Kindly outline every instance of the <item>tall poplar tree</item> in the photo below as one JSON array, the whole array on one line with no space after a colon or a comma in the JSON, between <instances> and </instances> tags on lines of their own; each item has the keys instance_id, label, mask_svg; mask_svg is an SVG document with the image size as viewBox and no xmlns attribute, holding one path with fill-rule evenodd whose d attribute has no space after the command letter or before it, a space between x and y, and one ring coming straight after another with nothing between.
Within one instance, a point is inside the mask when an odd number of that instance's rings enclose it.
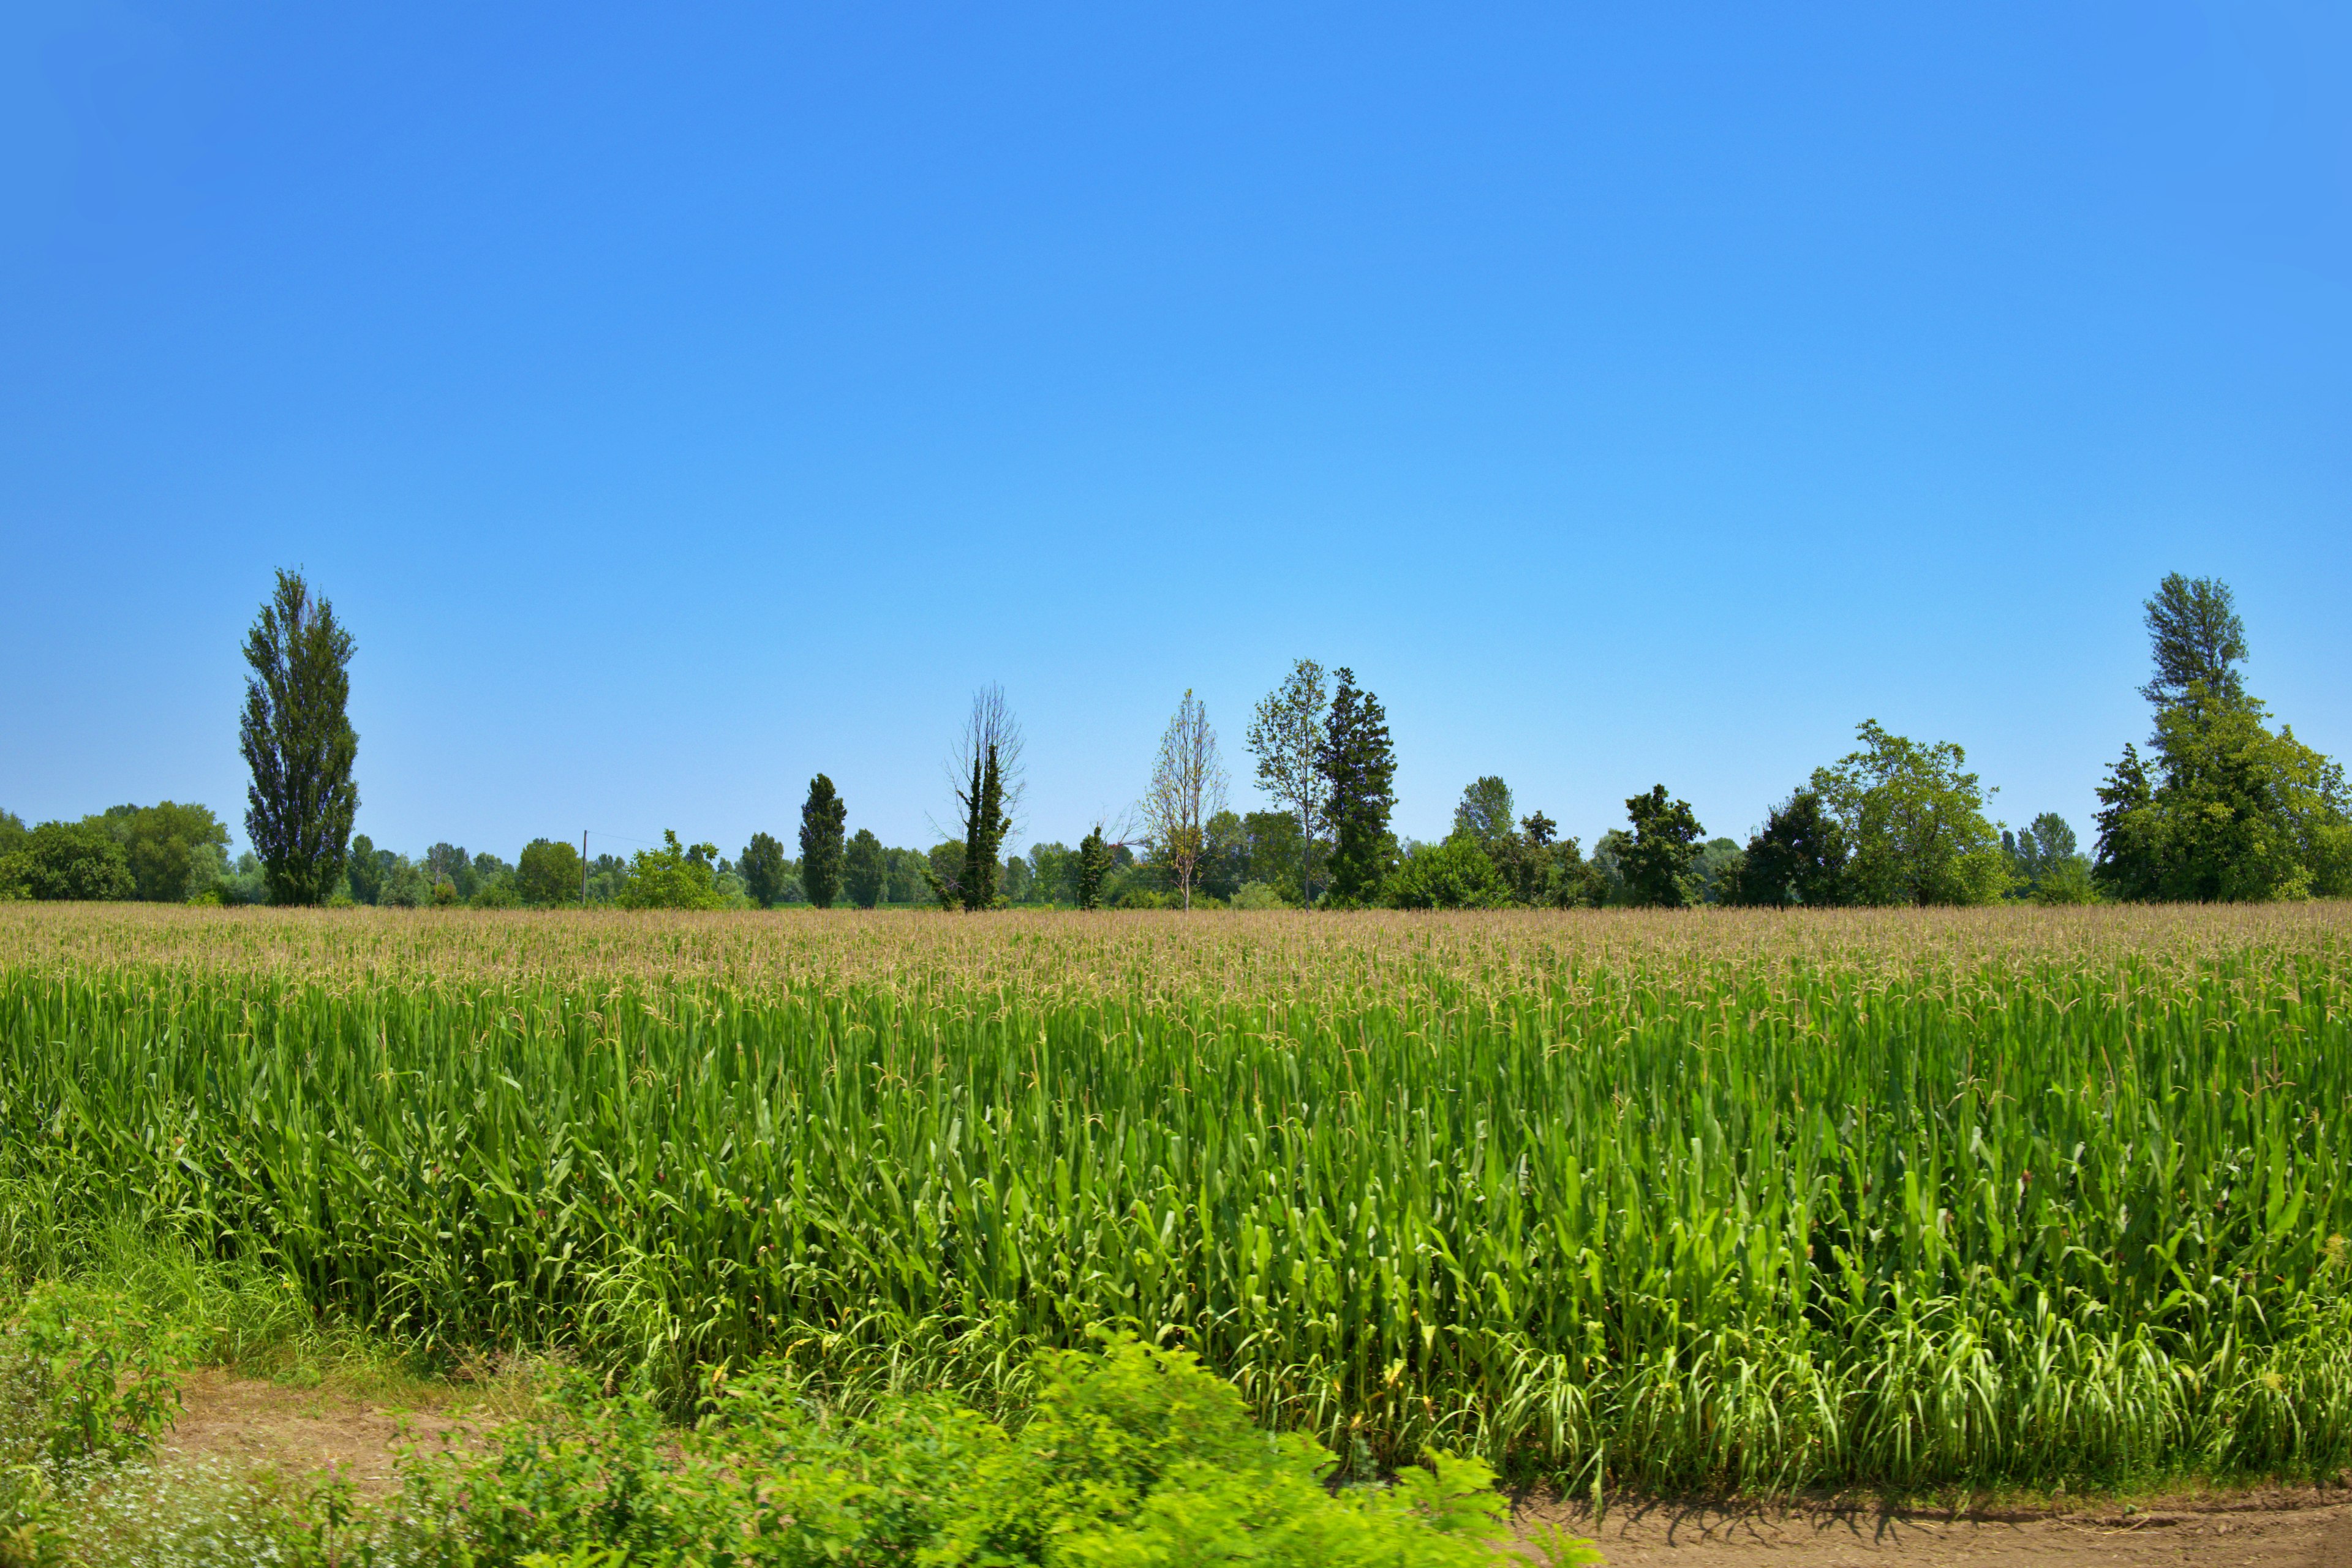
<instances>
[{"instance_id":1,"label":"tall poplar tree","mask_svg":"<svg viewBox=\"0 0 2352 1568\"><path fill-rule=\"evenodd\" d=\"M359 795L352 777L357 738L346 714L352 639L336 622L330 601L312 598L301 574L278 570L275 590L249 632L243 653L251 668L240 732L241 748L251 773L246 824L273 904L314 905L325 901L341 877Z\"/></svg>"},{"instance_id":2,"label":"tall poplar tree","mask_svg":"<svg viewBox=\"0 0 2352 1568\"><path fill-rule=\"evenodd\" d=\"M803 811L799 839L801 853L800 874L804 893L814 907L830 910L839 891L843 860L845 806L828 776L820 773L812 780Z\"/></svg>"},{"instance_id":3,"label":"tall poplar tree","mask_svg":"<svg viewBox=\"0 0 2352 1568\"><path fill-rule=\"evenodd\" d=\"M1329 891L1333 898L1359 905L1374 900L1397 860L1391 829L1395 759L1382 706L1373 694L1356 686L1351 669L1342 667L1336 671L1336 685L1316 754L1318 770L1326 784L1327 817L1334 831Z\"/></svg>"}]
</instances>

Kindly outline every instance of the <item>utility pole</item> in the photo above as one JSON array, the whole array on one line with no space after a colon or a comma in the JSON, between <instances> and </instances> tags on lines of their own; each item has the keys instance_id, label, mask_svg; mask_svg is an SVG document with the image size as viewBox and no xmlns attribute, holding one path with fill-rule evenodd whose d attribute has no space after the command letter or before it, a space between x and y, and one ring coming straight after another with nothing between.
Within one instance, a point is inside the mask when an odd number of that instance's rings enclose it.
<instances>
[{"instance_id":1,"label":"utility pole","mask_svg":"<svg viewBox=\"0 0 2352 1568\"><path fill-rule=\"evenodd\" d=\"M583 837L581 857L583 870L581 902L583 910L586 910L588 900L589 866L587 855L588 830L583 830Z\"/></svg>"}]
</instances>

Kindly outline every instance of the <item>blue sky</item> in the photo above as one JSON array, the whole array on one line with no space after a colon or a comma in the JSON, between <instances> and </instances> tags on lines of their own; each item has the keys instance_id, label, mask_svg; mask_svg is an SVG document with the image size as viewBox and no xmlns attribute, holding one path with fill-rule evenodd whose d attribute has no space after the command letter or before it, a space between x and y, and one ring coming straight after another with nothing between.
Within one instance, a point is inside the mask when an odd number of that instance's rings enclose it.
<instances>
[{"instance_id":1,"label":"blue sky","mask_svg":"<svg viewBox=\"0 0 2352 1568\"><path fill-rule=\"evenodd\" d=\"M1246 711L1298 654L1352 668L1386 703L1400 756L1400 830L1436 836L1465 781L1494 772L1588 842L1658 780L1736 837L1867 719L1966 746L2011 822L2057 808L2086 828L2100 769L2146 728L2139 600L2170 569L2229 580L2250 625L2250 683L2313 744L2352 752L2344 611L2352 591L2352 37L2340 7L2299 5L666 7L35 5L0 26L0 804L35 819L171 796L242 816L239 641L278 565L301 563L352 630L362 831L413 852L439 838L511 856L530 837L788 834L810 773L830 773L858 825L917 844L948 814L940 763L975 685L1001 679L1031 735L1029 838L1076 837L1139 793L1157 735L1187 687L1202 694L1247 804Z\"/></svg>"}]
</instances>

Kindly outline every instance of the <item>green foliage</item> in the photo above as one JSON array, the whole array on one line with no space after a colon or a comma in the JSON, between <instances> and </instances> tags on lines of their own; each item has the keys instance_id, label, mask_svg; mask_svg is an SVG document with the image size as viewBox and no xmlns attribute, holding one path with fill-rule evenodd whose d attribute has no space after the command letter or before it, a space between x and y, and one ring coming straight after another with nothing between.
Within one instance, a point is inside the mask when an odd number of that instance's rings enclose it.
<instances>
[{"instance_id":1,"label":"green foliage","mask_svg":"<svg viewBox=\"0 0 2352 1568\"><path fill-rule=\"evenodd\" d=\"M1329 784L1319 761L1327 739L1324 723L1328 700L1322 667L1316 660L1301 658L1278 688L1258 702L1246 735L1246 745L1255 758L1257 784L1268 797L1287 806L1297 832L1295 868L1301 891L1300 903L1311 905L1314 900L1314 846L1326 824Z\"/></svg>"},{"instance_id":2,"label":"green foliage","mask_svg":"<svg viewBox=\"0 0 2352 1568\"><path fill-rule=\"evenodd\" d=\"M751 1564L919 1563L937 1568L1070 1568L1249 1563L1289 1568L1486 1568L1507 1531L1506 1504L1482 1464L1440 1453L1389 1487L1325 1489L1332 1456L1309 1437L1257 1430L1241 1396L1185 1352L1147 1349L1128 1340L1101 1353L1045 1354L1035 1365L1036 1403L1011 1430L950 1398L888 1394L856 1415L827 1408L775 1366L714 1382L704 1417L681 1436L641 1395L605 1400L582 1381L550 1412L409 1469L409 1513L422 1523L409 1547L422 1562L492 1568L542 1563L645 1562Z\"/></svg>"},{"instance_id":3,"label":"green foliage","mask_svg":"<svg viewBox=\"0 0 2352 1568\"><path fill-rule=\"evenodd\" d=\"M1646 794L1629 798L1625 805L1633 833L1616 852L1627 901L1637 906L1679 908L1697 901L1699 887L1694 868L1698 854L1696 844L1703 830L1687 802L1670 798L1663 784Z\"/></svg>"},{"instance_id":4,"label":"green foliage","mask_svg":"<svg viewBox=\"0 0 2352 1568\"><path fill-rule=\"evenodd\" d=\"M844 885L850 901L858 908L872 909L882 900L887 881L887 854L877 837L869 829L862 828L848 841L844 857Z\"/></svg>"},{"instance_id":5,"label":"green foliage","mask_svg":"<svg viewBox=\"0 0 2352 1568\"><path fill-rule=\"evenodd\" d=\"M1112 868L1112 856L1106 841L1102 824L1097 823L1081 841L1075 875L1076 901L1081 910L1091 910L1100 907L1105 885Z\"/></svg>"},{"instance_id":6,"label":"green foliage","mask_svg":"<svg viewBox=\"0 0 2352 1568\"><path fill-rule=\"evenodd\" d=\"M1454 812L1454 832L1469 836L1490 851L1512 834L1515 811L1512 792L1501 776L1482 776L1465 788Z\"/></svg>"},{"instance_id":7,"label":"green foliage","mask_svg":"<svg viewBox=\"0 0 2352 1568\"><path fill-rule=\"evenodd\" d=\"M626 878L614 902L630 910L712 910L725 907L726 900L716 885L713 860L717 854L715 844L681 845L675 830L664 829L665 845L659 847L640 849L633 855Z\"/></svg>"},{"instance_id":8,"label":"green foliage","mask_svg":"<svg viewBox=\"0 0 2352 1568\"><path fill-rule=\"evenodd\" d=\"M520 854L514 887L521 901L533 907L550 908L581 903L583 885L583 865L579 851L569 843L539 838L527 845ZM360 846L364 840L354 840L354 864ZM354 896L358 895L357 881L354 878Z\"/></svg>"},{"instance_id":9,"label":"green foliage","mask_svg":"<svg viewBox=\"0 0 2352 1568\"><path fill-rule=\"evenodd\" d=\"M18 847L0 858L0 886L21 889L19 896L44 900L121 900L135 897L137 887L121 846L100 818L76 823L50 822L38 825L18 841Z\"/></svg>"},{"instance_id":10,"label":"green foliage","mask_svg":"<svg viewBox=\"0 0 2352 1568\"><path fill-rule=\"evenodd\" d=\"M1718 837L1698 845L1691 871L1696 888L1696 901L1711 904L1729 904L1738 902L1738 892L1744 874L1745 853L1733 838Z\"/></svg>"},{"instance_id":11,"label":"green foliage","mask_svg":"<svg viewBox=\"0 0 2352 1568\"><path fill-rule=\"evenodd\" d=\"M803 810L799 832L801 883L807 900L817 909L830 909L840 891L845 808L828 776L821 773L812 779Z\"/></svg>"},{"instance_id":12,"label":"green foliage","mask_svg":"<svg viewBox=\"0 0 2352 1568\"><path fill-rule=\"evenodd\" d=\"M228 831L209 808L199 805L181 805L166 800L153 806L119 805L109 809L98 821L121 844L140 900L180 903L211 886L205 879L207 868L216 865L229 840Z\"/></svg>"},{"instance_id":13,"label":"green foliage","mask_svg":"<svg viewBox=\"0 0 2352 1568\"><path fill-rule=\"evenodd\" d=\"M2249 656L2242 620L2235 612L2232 592L2216 578L2189 579L2176 572L2164 577L2155 595L2144 603L2145 620L2151 640L2155 674L2140 693L2160 709L2189 700L2193 688L2201 685L2207 693L2227 703L2244 698L2242 677L2235 667Z\"/></svg>"},{"instance_id":14,"label":"green foliage","mask_svg":"<svg viewBox=\"0 0 2352 1568\"><path fill-rule=\"evenodd\" d=\"M2048 906L2085 904L2098 901L2089 858L2079 853L2077 837L2071 824L2056 813L2047 812L2038 815L2028 826L2014 833L2003 831L2001 840L2010 868L2011 896Z\"/></svg>"},{"instance_id":15,"label":"green foliage","mask_svg":"<svg viewBox=\"0 0 2352 1568\"><path fill-rule=\"evenodd\" d=\"M1333 835L1329 888L1332 896L1346 905L1361 905L1374 900L1398 860L1397 846L1389 826L1394 804L1395 757L1382 707L1374 694L1357 687L1351 669L1342 667L1336 671L1337 681L1318 753L1318 765L1326 784L1326 812Z\"/></svg>"},{"instance_id":16,"label":"green foliage","mask_svg":"<svg viewBox=\"0 0 2352 1568\"><path fill-rule=\"evenodd\" d=\"M2217 697L2200 685L2158 715L2153 778L2130 746L2100 790L2098 881L2117 898L2185 901L2258 901L2352 891L2352 824L2342 767L2296 740L2291 729L2269 730L2263 705L2254 699Z\"/></svg>"},{"instance_id":17,"label":"green foliage","mask_svg":"<svg viewBox=\"0 0 2352 1568\"><path fill-rule=\"evenodd\" d=\"M754 833L738 858L735 868L744 885L746 895L754 905L763 909L772 908L785 897L792 868L780 840L763 831Z\"/></svg>"},{"instance_id":18,"label":"green foliage","mask_svg":"<svg viewBox=\"0 0 2352 1568\"><path fill-rule=\"evenodd\" d=\"M1984 816L1985 795L1976 773L1964 771L1965 751L1953 742L1924 745L1888 732L1872 719L1857 728L1862 746L1832 767L1816 770L1810 787L1837 821L1850 853L1842 883L1850 901L1875 905L1970 905L1994 902L2006 892L2010 878L1997 829Z\"/></svg>"},{"instance_id":19,"label":"green foliage","mask_svg":"<svg viewBox=\"0 0 2352 1568\"><path fill-rule=\"evenodd\" d=\"M301 575L279 570L273 600L265 604L246 642L245 657L252 670L240 731L241 748L251 773L246 830L265 869L271 902L281 904L321 904L341 879L348 840L360 797L352 778L357 739L346 715L352 640L336 623L330 601L312 598Z\"/></svg>"},{"instance_id":20,"label":"green foliage","mask_svg":"<svg viewBox=\"0 0 2352 1568\"><path fill-rule=\"evenodd\" d=\"M1776 908L1796 905L1815 908L1832 907L1847 900L1844 873L1850 853L1842 823L1825 808L1818 790L1798 789L1786 800L1771 808L1765 827L1749 838L1733 900L1746 905Z\"/></svg>"},{"instance_id":21,"label":"green foliage","mask_svg":"<svg viewBox=\"0 0 2352 1568\"><path fill-rule=\"evenodd\" d=\"M1242 884L1234 889L1227 903L1232 910L1264 911L1289 907L1277 889L1265 882L1253 881Z\"/></svg>"},{"instance_id":22,"label":"green foliage","mask_svg":"<svg viewBox=\"0 0 2352 1568\"><path fill-rule=\"evenodd\" d=\"M37 1284L0 1327L0 1407L8 1429L0 1433L0 1447L29 1451L37 1461L54 1468L90 1459L118 1461L150 1450L180 1405L180 1393L169 1371L187 1352L184 1334L157 1334L118 1296L51 1283Z\"/></svg>"},{"instance_id":23,"label":"green foliage","mask_svg":"<svg viewBox=\"0 0 2352 1568\"><path fill-rule=\"evenodd\" d=\"M1420 847L1405 858L1388 881L1384 891L1390 903L1399 909L1492 909L1509 903L1511 892L1485 848L1469 834L1456 833L1439 845Z\"/></svg>"},{"instance_id":24,"label":"green foliage","mask_svg":"<svg viewBox=\"0 0 2352 1568\"><path fill-rule=\"evenodd\" d=\"M12 812L0 809L0 858L21 847L29 831L22 818Z\"/></svg>"}]
</instances>

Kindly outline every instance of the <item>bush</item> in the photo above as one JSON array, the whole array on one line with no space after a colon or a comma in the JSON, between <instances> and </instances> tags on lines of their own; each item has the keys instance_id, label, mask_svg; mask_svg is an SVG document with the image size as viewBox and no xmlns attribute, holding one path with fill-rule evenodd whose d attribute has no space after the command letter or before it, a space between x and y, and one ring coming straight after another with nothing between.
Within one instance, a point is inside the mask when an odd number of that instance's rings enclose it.
<instances>
[{"instance_id":1,"label":"bush","mask_svg":"<svg viewBox=\"0 0 2352 1568\"><path fill-rule=\"evenodd\" d=\"M1230 898L1229 908L1238 910L1265 910L1287 908L1288 904L1276 889L1264 881L1249 881L1242 884Z\"/></svg>"},{"instance_id":2,"label":"bush","mask_svg":"<svg viewBox=\"0 0 2352 1568\"><path fill-rule=\"evenodd\" d=\"M47 900L118 900L134 898L138 889L121 847L105 827L96 823L46 822L32 829L0 863L0 886L20 887L30 898Z\"/></svg>"},{"instance_id":3,"label":"bush","mask_svg":"<svg viewBox=\"0 0 2352 1568\"><path fill-rule=\"evenodd\" d=\"M742 1563L921 1563L939 1565L1254 1563L1407 1568L1488 1568L1507 1512L1484 1463L1441 1454L1387 1486L1327 1490L1334 1457L1309 1436L1257 1430L1237 1390L1205 1371L1192 1354L1122 1342L1103 1353L1051 1352L1035 1363L1040 1393L1027 1420L1013 1430L939 1395L887 1396L858 1419L845 1419L774 1370L714 1384L706 1417L681 1437L645 1396L603 1399L583 1380L544 1418L503 1429L485 1448L443 1453L412 1469L408 1495L422 1560L500 1568L552 1551L563 1561L726 1561Z\"/></svg>"},{"instance_id":4,"label":"bush","mask_svg":"<svg viewBox=\"0 0 2352 1568\"><path fill-rule=\"evenodd\" d=\"M1385 889L1388 901L1400 909L1496 909L1509 903L1509 890L1486 851L1469 837L1458 833L1437 846L1421 847L1409 856L1391 878Z\"/></svg>"}]
</instances>

